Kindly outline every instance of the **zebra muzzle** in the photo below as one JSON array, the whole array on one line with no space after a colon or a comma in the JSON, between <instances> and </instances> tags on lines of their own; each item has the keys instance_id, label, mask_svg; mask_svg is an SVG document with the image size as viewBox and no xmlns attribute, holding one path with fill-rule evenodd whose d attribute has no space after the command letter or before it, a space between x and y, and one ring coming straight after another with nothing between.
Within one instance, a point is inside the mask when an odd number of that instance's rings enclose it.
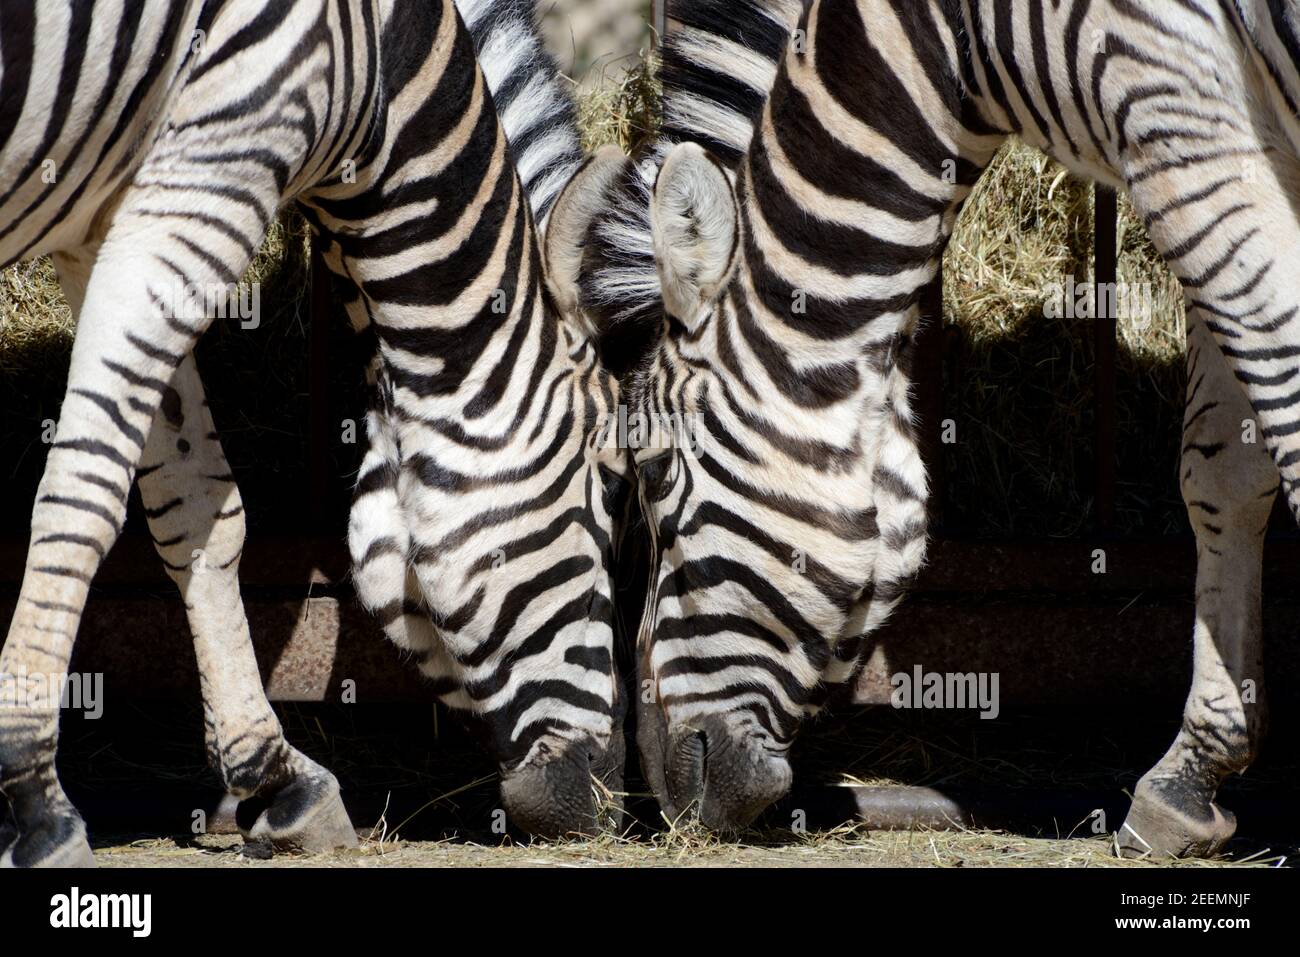
<instances>
[{"instance_id":1,"label":"zebra muzzle","mask_svg":"<svg viewBox=\"0 0 1300 957\"><path fill-rule=\"evenodd\" d=\"M785 757L773 754L751 728L732 727L721 714L693 718L689 725L667 728L667 733L651 734L640 739L643 765L668 820L675 821L697 815L700 823L713 830L732 831L747 827L761 812L788 792L793 776ZM645 754L645 749L661 743L661 757Z\"/></svg>"},{"instance_id":2,"label":"zebra muzzle","mask_svg":"<svg viewBox=\"0 0 1300 957\"><path fill-rule=\"evenodd\" d=\"M616 823L621 818L622 762L621 748L605 751L586 741L567 742L544 758L502 773L501 796L508 817L514 825L534 836L548 839L596 835L603 821Z\"/></svg>"}]
</instances>

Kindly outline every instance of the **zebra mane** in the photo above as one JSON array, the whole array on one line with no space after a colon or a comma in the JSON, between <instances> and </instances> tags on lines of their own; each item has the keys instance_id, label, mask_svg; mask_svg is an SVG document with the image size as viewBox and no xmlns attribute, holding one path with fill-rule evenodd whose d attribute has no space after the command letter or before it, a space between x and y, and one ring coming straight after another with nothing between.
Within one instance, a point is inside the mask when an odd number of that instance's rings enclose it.
<instances>
[{"instance_id":1,"label":"zebra mane","mask_svg":"<svg viewBox=\"0 0 1300 957\"><path fill-rule=\"evenodd\" d=\"M788 39L804 10L803 0L669 0L667 15L680 25L662 38L659 58L663 90L661 130L656 142L632 159L607 199L607 211L594 222L589 233L583 271L582 305L599 329L606 366L621 372L635 365L657 328L661 311L660 282L654 260L650 218L651 191L661 163L673 146L683 142L699 142L732 173L747 150L771 89Z\"/></svg>"},{"instance_id":2,"label":"zebra mane","mask_svg":"<svg viewBox=\"0 0 1300 957\"><path fill-rule=\"evenodd\" d=\"M537 0L454 0L475 44L478 58L538 228L543 228L558 194L584 160L579 137L576 109L568 82L562 77L557 62L545 48L537 22Z\"/></svg>"}]
</instances>

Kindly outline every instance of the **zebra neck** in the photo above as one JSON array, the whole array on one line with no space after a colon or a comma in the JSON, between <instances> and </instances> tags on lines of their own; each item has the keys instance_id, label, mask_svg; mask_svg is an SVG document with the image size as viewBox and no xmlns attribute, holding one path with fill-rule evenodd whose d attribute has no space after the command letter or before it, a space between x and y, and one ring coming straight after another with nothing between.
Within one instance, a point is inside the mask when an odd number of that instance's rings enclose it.
<instances>
[{"instance_id":1,"label":"zebra neck","mask_svg":"<svg viewBox=\"0 0 1300 957\"><path fill-rule=\"evenodd\" d=\"M392 386L417 401L448 400L467 417L486 416L509 390L513 367L542 370L563 359L555 313L544 291L538 235L470 38L448 2L402 16L383 26L383 94L369 147L349 177L335 178L307 197L308 213L325 237L325 258L332 271L348 280L349 311L355 326L373 326ZM451 415L445 403L437 414Z\"/></svg>"},{"instance_id":2,"label":"zebra neck","mask_svg":"<svg viewBox=\"0 0 1300 957\"><path fill-rule=\"evenodd\" d=\"M359 291L376 336L388 379L399 398L399 405L426 419L433 417L457 422L474 421L491 431L523 423L540 382L572 364L569 350L579 345L568 337L542 285L541 263L529 215L514 175L502 178L494 189L502 192L488 205L506 211L505 222L493 222L489 216L466 226L462 239L448 255L431 255L426 251L412 250L413 265L388 275L368 274L367 265L373 266L379 258L352 260Z\"/></svg>"}]
</instances>

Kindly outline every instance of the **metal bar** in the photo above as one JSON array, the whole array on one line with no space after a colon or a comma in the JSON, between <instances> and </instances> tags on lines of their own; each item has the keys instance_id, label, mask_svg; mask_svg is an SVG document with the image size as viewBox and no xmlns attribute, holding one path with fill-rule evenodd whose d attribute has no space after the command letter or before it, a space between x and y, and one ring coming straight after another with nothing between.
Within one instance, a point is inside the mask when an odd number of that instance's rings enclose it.
<instances>
[{"instance_id":1,"label":"metal bar","mask_svg":"<svg viewBox=\"0 0 1300 957\"><path fill-rule=\"evenodd\" d=\"M912 373L914 393L917 397L917 413L920 421L919 432L920 449L930 484L929 517L932 532L941 526L944 512L946 471L941 438L943 409L944 347L942 269L922 292L920 304L920 318Z\"/></svg>"},{"instance_id":2,"label":"metal bar","mask_svg":"<svg viewBox=\"0 0 1300 957\"><path fill-rule=\"evenodd\" d=\"M652 21L656 36L656 41L662 38L667 32L667 10L668 0L652 0Z\"/></svg>"},{"instance_id":3,"label":"metal bar","mask_svg":"<svg viewBox=\"0 0 1300 957\"><path fill-rule=\"evenodd\" d=\"M928 672L999 674L999 700L1004 704L1054 708L1142 701L1175 714L1190 675L1190 597L1194 583L1195 544L1189 540L1152 543L1116 542L1107 546L1110 575L1088 575L1092 546L1086 542L1019 544L943 541L933 544L929 564L891 623L877 634L872 659L858 687L858 704L889 704L895 675L921 663ZM268 692L278 700L338 701L349 678L360 700L428 700L428 689L354 599L346 581L347 557L339 542L254 538L241 565L243 599ZM198 686L183 604L162 571L147 535L129 535L118 542L97 578L80 630L74 670L104 673L109 684L143 698L190 697ZM1282 648L1300 628L1300 604L1289 598L1300 556L1300 540L1270 540L1265 551L1265 647ZM25 560L25 542L0 540L0 621L13 615ZM1300 657L1275 655L1269 684L1289 702L1300 696Z\"/></svg>"},{"instance_id":4,"label":"metal bar","mask_svg":"<svg viewBox=\"0 0 1300 957\"><path fill-rule=\"evenodd\" d=\"M1094 257L1094 280L1096 284L1096 317L1094 321L1095 366L1094 371L1095 397L1095 520L1099 532L1108 533L1114 529L1116 476L1115 465L1115 402L1117 335L1115 296L1101 290L1113 290L1117 272L1117 196L1113 190L1098 186L1095 192L1094 218L1095 232Z\"/></svg>"},{"instance_id":5,"label":"metal bar","mask_svg":"<svg viewBox=\"0 0 1300 957\"><path fill-rule=\"evenodd\" d=\"M1075 832L1084 837L1094 836L1088 825L1095 812L1101 810L1108 820L1121 820L1130 802L1122 791L1096 792L1072 789L1049 790L1001 788L935 788L894 784L881 786L799 786L781 805L805 810L808 828L819 830L856 822L872 830L908 830L912 829L951 830L978 828L1052 832L1053 836Z\"/></svg>"},{"instance_id":6,"label":"metal bar","mask_svg":"<svg viewBox=\"0 0 1300 957\"><path fill-rule=\"evenodd\" d=\"M927 565L910 594L919 599L940 595L975 599L981 596L1038 594L1062 600L1132 598L1135 594L1190 595L1195 575L1195 542L1191 538L1148 541L1118 540L1107 546L1108 575L1080 574L1092 564L1093 543L1081 540L1005 542L942 538L929 545ZM348 595L349 558L344 544L335 536L304 537L259 535L251 537L241 558L240 579L246 588L273 589L278 594ZM120 537L95 578L93 593L147 592L170 600L175 594L147 534L129 533ZM1264 588L1284 597L1294 593L1295 569L1300 566L1300 538L1280 537L1268 539L1263 562ZM0 597L17 594L24 570L27 543L26 539L0 538Z\"/></svg>"},{"instance_id":7,"label":"metal bar","mask_svg":"<svg viewBox=\"0 0 1300 957\"><path fill-rule=\"evenodd\" d=\"M308 372L309 406L308 438L309 444L308 514L313 528L322 528L329 516L329 453L331 430L330 420L329 349L330 277L319 252L315 235L312 239L309 320L309 368Z\"/></svg>"},{"instance_id":8,"label":"metal bar","mask_svg":"<svg viewBox=\"0 0 1300 957\"><path fill-rule=\"evenodd\" d=\"M1189 584L1183 595L1072 599L1057 595L913 595L876 638L868 668L855 687L853 705L894 705L898 674L913 675L917 666L927 673L997 675L996 701L999 708L1138 707L1178 714L1191 673ZM273 700L339 701L350 686L360 702L430 700L429 686L351 597L306 597L304 588L292 596L249 586L242 594L262 676ZM100 589L88 601L71 670L102 675L110 694L136 699L191 698L199 688L183 603L170 586L140 595ZM1300 628L1300 606L1283 598L1267 601L1264 618L1265 648L1283 649ZM1300 657L1273 655L1269 678L1274 707L1296 709L1300 695ZM0 595L0 618L13 615L17 594Z\"/></svg>"},{"instance_id":9,"label":"metal bar","mask_svg":"<svg viewBox=\"0 0 1300 957\"><path fill-rule=\"evenodd\" d=\"M1130 797L1117 787L1101 791L1077 787L1039 788L994 787L989 785L934 788L904 785L868 786L817 786L796 784L794 792L780 803L781 810L804 810L808 830L822 830L857 822L872 830L988 828L1054 837L1094 838L1097 833L1113 830L1113 822L1122 821L1129 808ZM1287 796L1243 790L1233 795L1234 809L1242 821L1249 820L1252 834L1292 832L1295 809Z\"/></svg>"}]
</instances>

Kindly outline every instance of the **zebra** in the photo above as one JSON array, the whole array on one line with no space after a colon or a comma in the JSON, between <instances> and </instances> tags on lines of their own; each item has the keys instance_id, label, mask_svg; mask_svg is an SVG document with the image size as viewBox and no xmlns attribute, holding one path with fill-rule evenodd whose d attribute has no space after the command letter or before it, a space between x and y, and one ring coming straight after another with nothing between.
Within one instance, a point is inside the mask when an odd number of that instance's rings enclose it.
<instances>
[{"instance_id":1,"label":"zebra","mask_svg":"<svg viewBox=\"0 0 1300 957\"><path fill-rule=\"evenodd\" d=\"M484 723L501 771L504 808L519 827L546 835L594 828L597 784L618 791L622 763L621 696L613 662L609 579L610 503L626 473L625 457L597 426L618 400L618 384L594 361L593 328L576 318L578 248L604 184L577 164L566 118L538 123L530 110L558 103L518 69L540 48L518 46L525 4L508 17L466 2L507 105L516 104L513 153L475 58L474 42L450 0L326 2L176 0L157 4L5 6L0 19L0 264L51 253L78 325L63 407L37 495L23 584L0 658L6 696L0 719L0 865L93 864L84 823L64 793L55 770L59 704L49 679L66 672L91 579L124 522L128 489L137 477L156 548L185 600L201 677L209 758L240 805L237 820L248 839L316 851L357 843L333 775L288 744L262 688L237 585L244 509L207 408L191 352L225 290L237 282L278 208L292 199L310 224L350 317L377 351L372 442L387 453L388 471L367 457L350 526L352 545L373 525L402 526L391 541L373 535L355 574L365 603L381 594L371 564L401 548L420 588L416 604L437 625L438 645L407 642L421 666L440 675L439 693ZM513 163L532 163L529 182L547 230L544 246ZM397 495L366 494L393 480Z\"/></svg>"},{"instance_id":2,"label":"zebra","mask_svg":"<svg viewBox=\"0 0 1300 957\"><path fill-rule=\"evenodd\" d=\"M1122 855L1212 855L1235 831L1235 818L1214 802L1220 781L1251 764L1265 723L1259 593L1263 534L1279 487L1293 514L1300 514L1300 322L1300 292L1284 262L1300 252L1300 231L1293 205L1300 196L1300 5L1259 0L934 0L692 1L668 12L684 25L664 47L665 135L649 155L627 164L594 228L583 297L601 328L642 346L621 358L628 409L695 417L690 444L635 452L640 497L654 546L650 597L638 637L638 743L643 767L667 816L694 810L706 826L741 828L791 787L788 752L800 724L831 701L853 698L873 637L925 559L927 487L908 390L920 292L933 279L962 203L999 147L1014 134L1079 174L1127 192L1159 251L1183 283L1188 310L1188 383L1179 481L1198 544L1193 680L1177 740L1139 782L1114 848Z\"/></svg>"},{"instance_id":3,"label":"zebra","mask_svg":"<svg viewBox=\"0 0 1300 957\"><path fill-rule=\"evenodd\" d=\"M617 383L600 366L588 340L595 334L576 312L576 263L568 274L557 268L594 214L581 200L602 190L579 185L586 179L575 106L537 29L533 0L456 0L472 37L539 231L549 231L553 209L565 207L546 251L546 272L568 278L543 290L574 327L561 329L568 355L554 358L551 370L520 364L517 328L501 356L482 348L474 366L432 375L422 368L406 368L403 353L433 351L423 336L395 346L396 360L381 348L368 374L376 402L366 417L371 444L360 468L348 530L357 594L395 644L411 654L444 705L474 717L487 731L502 766L502 798L514 823L541 837L593 831L597 810L619 812L624 751L621 727L625 707L613 657L613 615L608 563L613 549L611 526L629 492L627 465L615 447L601 445L595 477L578 465L585 446L611 437L604 427L617 403ZM472 560L466 582L492 571L501 591L495 603L475 594L455 612L429 605L428 596L450 571ZM492 389L477 382L531 370L520 406L511 409L504 391L495 396L492 413L510 424L500 436L483 434L481 406ZM466 640L457 651L458 614L480 615L494 630L513 611L541 617L519 635ZM430 418L394 402L394 389L440 394L459 381L451 418ZM534 490L513 509L500 509L501 487L544 479L539 470L570 489ZM471 512L469 519L435 543L414 535L458 509ZM490 548L482 540L494 527L526 516L526 535L504 536ZM359 297L345 303L357 329L367 329L373 318ZM598 566L572 544L586 535L599 547ZM567 411L556 400L568 380L577 387ZM592 574L597 576L584 593L566 577ZM422 435L403 435L413 427L439 433L434 444ZM532 577L524 577L536 555L546 559ZM495 574L511 561L518 577ZM544 392L545 398L529 416L529 402ZM463 553L437 554L449 542ZM380 332L384 345L402 334ZM501 444L514 433L515 449Z\"/></svg>"}]
</instances>

